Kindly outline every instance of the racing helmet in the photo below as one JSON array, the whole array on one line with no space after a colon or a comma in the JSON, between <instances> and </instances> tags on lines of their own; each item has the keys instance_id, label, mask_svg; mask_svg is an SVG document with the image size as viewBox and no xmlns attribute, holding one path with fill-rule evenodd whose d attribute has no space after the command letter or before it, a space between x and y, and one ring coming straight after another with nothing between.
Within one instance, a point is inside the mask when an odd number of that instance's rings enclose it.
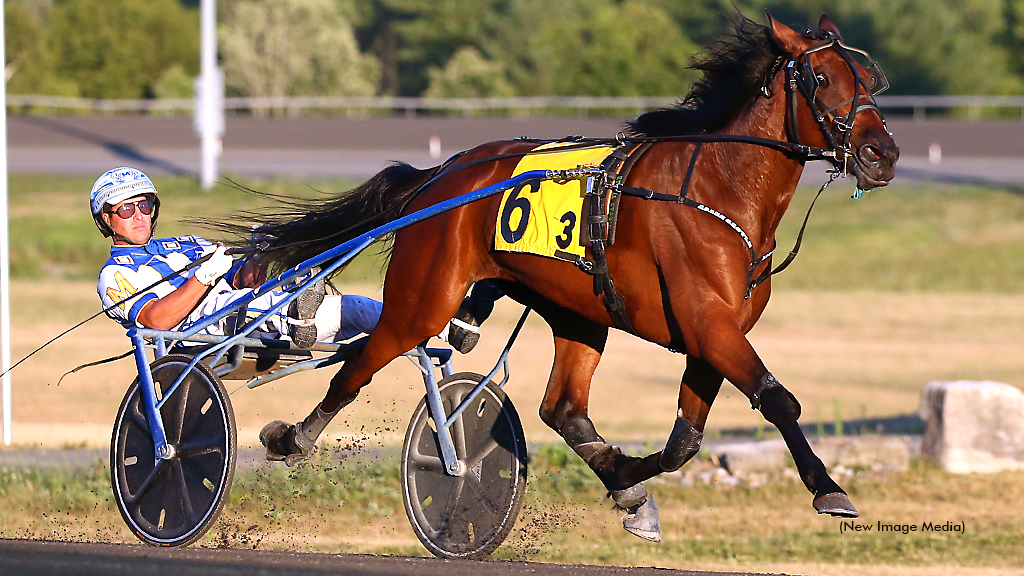
<instances>
[{"instance_id":1,"label":"racing helmet","mask_svg":"<svg viewBox=\"0 0 1024 576\"><path fill-rule=\"evenodd\" d=\"M156 189L151 180L140 170L129 167L120 167L108 171L103 174L95 181L90 194L90 206L94 221L100 231L106 237L113 236L114 232L104 220L102 214L105 205L113 206L129 198L141 195L145 195L153 201L154 205L151 234L155 229L159 213L160 203Z\"/></svg>"}]
</instances>

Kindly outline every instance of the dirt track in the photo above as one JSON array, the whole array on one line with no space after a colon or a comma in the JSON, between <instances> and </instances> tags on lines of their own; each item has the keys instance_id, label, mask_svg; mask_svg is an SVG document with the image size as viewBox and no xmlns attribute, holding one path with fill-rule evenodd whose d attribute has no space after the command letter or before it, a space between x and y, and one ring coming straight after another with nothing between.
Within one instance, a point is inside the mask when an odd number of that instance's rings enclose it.
<instances>
[{"instance_id":1,"label":"dirt track","mask_svg":"<svg viewBox=\"0 0 1024 576\"><path fill-rule=\"evenodd\" d=\"M341 574L355 576L420 576L440 573L446 576L508 576L526 574L542 574L552 576L617 576L621 575L652 576L729 576L749 573L688 571L648 567L630 568L601 566L546 564L519 562L491 562L357 555L345 555L189 548L177 549L90 543L45 542L18 540L0 540L0 573L39 576L132 576L149 573L165 575L196 574L223 576L300 576L324 574Z\"/></svg>"}]
</instances>

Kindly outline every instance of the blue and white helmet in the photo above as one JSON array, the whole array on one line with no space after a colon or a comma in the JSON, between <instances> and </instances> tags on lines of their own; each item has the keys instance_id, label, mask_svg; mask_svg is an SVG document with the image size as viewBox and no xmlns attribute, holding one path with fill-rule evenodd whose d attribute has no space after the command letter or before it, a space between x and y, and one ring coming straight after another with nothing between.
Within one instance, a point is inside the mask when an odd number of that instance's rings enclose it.
<instances>
[{"instance_id":1,"label":"blue and white helmet","mask_svg":"<svg viewBox=\"0 0 1024 576\"><path fill-rule=\"evenodd\" d=\"M155 205L152 219L154 230L159 212L159 201L156 188L150 179L140 170L129 167L120 167L108 171L103 174L95 181L90 194L90 204L91 212L98 228L107 237L115 234L102 218L103 206L108 205L113 206L127 199L141 195L150 196Z\"/></svg>"}]
</instances>

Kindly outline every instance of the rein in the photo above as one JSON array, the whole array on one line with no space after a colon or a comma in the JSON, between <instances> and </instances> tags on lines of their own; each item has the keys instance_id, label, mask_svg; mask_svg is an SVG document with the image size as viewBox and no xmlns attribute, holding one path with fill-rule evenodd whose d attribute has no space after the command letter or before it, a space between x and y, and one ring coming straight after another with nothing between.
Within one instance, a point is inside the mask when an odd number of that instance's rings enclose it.
<instances>
[{"instance_id":1,"label":"rein","mask_svg":"<svg viewBox=\"0 0 1024 576\"><path fill-rule=\"evenodd\" d=\"M0 373L0 377L9 373L25 361L57 340L92 320L137 297L138 294L146 292L173 277L184 273L204 263L212 256L212 252L177 270L174 270L148 286L142 288L81 321L52 338L22 358L8 369ZM131 354L132 350L128 352L98 361L87 363L77 367L66 373L58 380L58 386L65 376L84 368L107 363L122 359ZM233 248L226 251L230 254L253 254L252 250Z\"/></svg>"}]
</instances>

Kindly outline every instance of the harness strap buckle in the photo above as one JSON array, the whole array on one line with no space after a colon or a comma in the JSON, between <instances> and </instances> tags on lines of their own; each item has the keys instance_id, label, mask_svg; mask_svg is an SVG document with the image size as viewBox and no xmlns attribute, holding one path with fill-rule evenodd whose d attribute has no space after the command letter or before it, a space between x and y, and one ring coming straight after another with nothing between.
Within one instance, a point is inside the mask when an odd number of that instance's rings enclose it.
<instances>
[{"instance_id":1,"label":"harness strap buckle","mask_svg":"<svg viewBox=\"0 0 1024 576\"><path fill-rule=\"evenodd\" d=\"M852 123L848 124L842 119L838 117L834 118L834 123L836 126L837 130L843 133L850 131L854 125Z\"/></svg>"}]
</instances>

